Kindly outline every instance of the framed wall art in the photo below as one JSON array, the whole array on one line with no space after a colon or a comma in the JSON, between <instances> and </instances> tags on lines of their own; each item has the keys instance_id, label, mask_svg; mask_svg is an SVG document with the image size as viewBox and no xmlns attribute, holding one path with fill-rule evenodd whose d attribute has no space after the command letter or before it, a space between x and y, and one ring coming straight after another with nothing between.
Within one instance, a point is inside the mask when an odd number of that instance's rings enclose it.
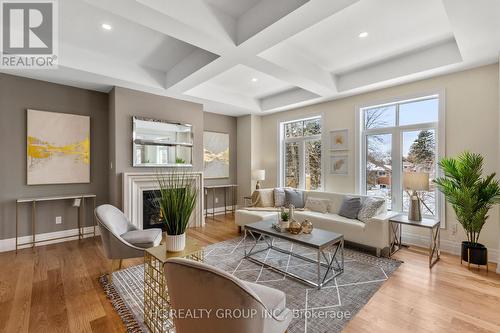
<instances>
[{"instance_id":1,"label":"framed wall art","mask_svg":"<svg viewBox=\"0 0 500 333\"><path fill-rule=\"evenodd\" d=\"M217 132L205 131L203 139L204 149L204 178L208 179L223 178L229 178L229 165L230 161L229 154L229 134Z\"/></svg>"},{"instance_id":2,"label":"framed wall art","mask_svg":"<svg viewBox=\"0 0 500 333\"><path fill-rule=\"evenodd\" d=\"M90 116L33 110L27 109L27 185L85 183L90 183Z\"/></svg>"},{"instance_id":3,"label":"framed wall art","mask_svg":"<svg viewBox=\"0 0 500 333\"><path fill-rule=\"evenodd\" d=\"M348 129L341 129L343 130L338 130L330 131L330 150L332 151L347 150L349 149L348 142Z\"/></svg>"}]
</instances>

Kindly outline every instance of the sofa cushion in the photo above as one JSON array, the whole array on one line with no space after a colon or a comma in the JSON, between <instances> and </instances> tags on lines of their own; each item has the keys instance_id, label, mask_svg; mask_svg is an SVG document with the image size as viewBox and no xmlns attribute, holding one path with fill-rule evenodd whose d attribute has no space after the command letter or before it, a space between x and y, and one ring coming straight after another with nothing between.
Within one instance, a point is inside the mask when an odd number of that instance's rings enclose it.
<instances>
[{"instance_id":1,"label":"sofa cushion","mask_svg":"<svg viewBox=\"0 0 500 333\"><path fill-rule=\"evenodd\" d=\"M308 197L305 204L305 208L310 210L323 213L327 213L330 204L330 200L326 199L316 198L312 197Z\"/></svg>"},{"instance_id":2,"label":"sofa cushion","mask_svg":"<svg viewBox=\"0 0 500 333\"><path fill-rule=\"evenodd\" d=\"M303 191L295 189L290 189L284 188L285 194L285 206L293 205L296 208L304 208L305 203L304 202L304 196Z\"/></svg>"},{"instance_id":3,"label":"sofa cushion","mask_svg":"<svg viewBox=\"0 0 500 333\"><path fill-rule=\"evenodd\" d=\"M353 219L357 219L358 214L361 208L361 199L358 197L346 197L343 201L339 211L338 215L348 218Z\"/></svg>"},{"instance_id":4,"label":"sofa cushion","mask_svg":"<svg viewBox=\"0 0 500 333\"><path fill-rule=\"evenodd\" d=\"M151 228L153 229L136 230L130 231L123 234L121 236L124 240L133 245L144 249L152 247L159 245L162 238L162 230L158 228Z\"/></svg>"},{"instance_id":5,"label":"sofa cushion","mask_svg":"<svg viewBox=\"0 0 500 333\"><path fill-rule=\"evenodd\" d=\"M274 188L273 192L274 196L274 206L277 207L281 207L285 206L285 192L284 188Z\"/></svg>"},{"instance_id":6,"label":"sofa cushion","mask_svg":"<svg viewBox=\"0 0 500 333\"><path fill-rule=\"evenodd\" d=\"M274 207L274 190L272 189L258 189L253 192L252 197L252 206L257 207Z\"/></svg>"},{"instance_id":7,"label":"sofa cushion","mask_svg":"<svg viewBox=\"0 0 500 333\"><path fill-rule=\"evenodd\" d=\"M258 222L263 220L272 218L277 219L278 211L260 210L253 210L240 209L235 211L235 223L240 226L244 226L248 224Z\"/></svg>"},{"instance_id":8,"label":"sofa cushion","mask_svg":"<svg viewBox=\"0 0 500 333\"><path fill-rule=\"evenodd\" d=\"M370 197L365 199L358 213L358 220L359 220L366 223L379 212L380 208L385 204L385 200L376 198L372 198Z\"/></svg>"}]
</instances>

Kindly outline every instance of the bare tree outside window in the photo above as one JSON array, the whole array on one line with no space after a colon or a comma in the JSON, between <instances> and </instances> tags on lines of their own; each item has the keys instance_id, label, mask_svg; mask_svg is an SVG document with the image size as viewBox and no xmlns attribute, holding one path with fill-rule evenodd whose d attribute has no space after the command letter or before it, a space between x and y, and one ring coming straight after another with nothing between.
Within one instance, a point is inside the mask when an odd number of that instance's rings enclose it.
<instances>
[{"instance_id":1,"label":"bare tree outside window","mask_svg":"<svg viewBox=\"0 0 500 333\"><path fill-rule=\"evenodd\" d=\"M299 158L299 145L294 142L292 143L286 143L285 146L285 186L294 188L298 187L300 183L299 172L300 163Z\"/></svg>"},{"instance_id":2,"label":"bare tree outside window","mask_svg":"<svg viewBox=\"0 0 500 333\"><path fill-rule=\"evenodd\" d=\"M393 184L393 179L397 179L402 182L404 172L427 172L430 178L429 191L421 191L420 193L423 204L423 214L430 216L435 216L438 208L436 190L432 180L436 177L437 148L436 143L439 115L439 98L435 96L412 100L381 106L362 109L363 123L362 139L364 143L364 160L366 164L363 168L365 180L364 186L367 194L385 197L388 208L403 212L408 211L410 197L402 188L402 183ZM397 151L399 156L394 156Z\"/></svg>"},{"instance_id":3,"label":"bare tree outside window","mask_svg":"<svg viewBox=\"0 0 500 333\"><path fill-rule=\"evenodd\" d=\"M283 124L284 133L283 144L283 157L284 167L283 174L285 186L297 188L303 187L307 190L315 190L321 188L321 118L314 118L294 121Z\"/></svg>"}]
</instances>

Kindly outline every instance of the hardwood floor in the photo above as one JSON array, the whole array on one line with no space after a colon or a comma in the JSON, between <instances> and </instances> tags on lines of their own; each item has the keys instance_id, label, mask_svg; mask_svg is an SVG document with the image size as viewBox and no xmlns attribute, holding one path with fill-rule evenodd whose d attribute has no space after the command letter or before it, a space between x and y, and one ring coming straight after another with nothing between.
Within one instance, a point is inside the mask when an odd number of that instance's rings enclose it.
<instances>
[{"instance_id":1,"label":"hardwood floor","mask_svg":"<svg viewBox=\"0 0 500 333\"><path fill-rule=\"evenodd\" d=\"M21 250L17 255L13 252L0 253L0 332L124 332L125 328L104 294L97 278L107 271L110 264L101 254L100 240L86 239L81 241L74 241ZM395 256L405 262L390 278L350 323L344 328L346 332L500 332L500 318L498 311L500 304L500 276L494 273L495 267L491 266L488 275L485 270L473 269L469 271L465 265L461 266L457 256L443 254L442 259L429 271L427 257L421 248L402 249ZM189 230L188 235L208 244L236 237L238 233L232 217L217 216L215 220L208 219L206 227ZM142 259L124 260L124 267L139 264Z\"/></svg>"}]
</instances>

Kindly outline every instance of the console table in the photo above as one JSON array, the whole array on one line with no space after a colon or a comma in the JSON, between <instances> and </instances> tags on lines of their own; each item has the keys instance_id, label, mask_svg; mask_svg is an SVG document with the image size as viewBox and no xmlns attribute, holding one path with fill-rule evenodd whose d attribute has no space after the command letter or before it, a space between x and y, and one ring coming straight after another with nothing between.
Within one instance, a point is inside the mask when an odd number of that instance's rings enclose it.
<instances>
[{"instance_id":1,"label":"console table","mask_svg":"<svg viewBox=\"0 0 500 333\"><path fill-rule=\"evenodd\" d=\"M236 194L238 185L234 184L229 184L227 185L208 185L204 186L205 202L205 217L208 217L209 214L212 214L212 219L215 215L215 191L218 189L224 189L224 213L226 216L227 212L234 212L236 204L235 198L236 200ZM210 212L208 211L208 207L207 203L208 199L208 193L211 189L212 193L212 211ZM227 193L229 189L231 201L230 203L231 209L228 209L227 200Z\"/></svg>"},{"instance_id":2,"label":"console table","mask_svg":"<svg viewBox=\"0 0 500 333\"><path fill-rule=\"evenodd\" d=\"M94 216L92 222L93 232L85 232L81 221L85 221L85 203L86 199L92 199L93 207L95 210L96 202L96 194L79 194L77 195L69 195L45 197L21 198L16 200L16 231L15 250L17 254L19 246L30 245L34 248L36 243L45 242L62 239L71 238L78 236L78 239L82 239L87 235L93 235L94 238L96 234L96 221ZM37 219L36 208L38 202L65 200L81 200L78 205L73 205L78 208L78 234L74 235L51 238L51 239L36 240L36 223ZM19 243L18 239L19 237L18 233L19 219L19 206L23 203L30 203L32 208L31 215L32 241L23 243Z\"/></svg>"},{"instance_id":3,"label":"console table","mask_svg":"<svg viewBox=\"0 0 500 333\"><path fill-rule=\"evenodd\" d=\"M401 214L388 219L391 227L391 231L390 256L391 256L403 246L402 241L402 225L412 226L429 229L430 231L429 258L429 268L432 268L435 263L440 259L440 220L428 219L423 218L422 221L415 221L409 220L407 216Z\"/></svg>"}]
</instances>

